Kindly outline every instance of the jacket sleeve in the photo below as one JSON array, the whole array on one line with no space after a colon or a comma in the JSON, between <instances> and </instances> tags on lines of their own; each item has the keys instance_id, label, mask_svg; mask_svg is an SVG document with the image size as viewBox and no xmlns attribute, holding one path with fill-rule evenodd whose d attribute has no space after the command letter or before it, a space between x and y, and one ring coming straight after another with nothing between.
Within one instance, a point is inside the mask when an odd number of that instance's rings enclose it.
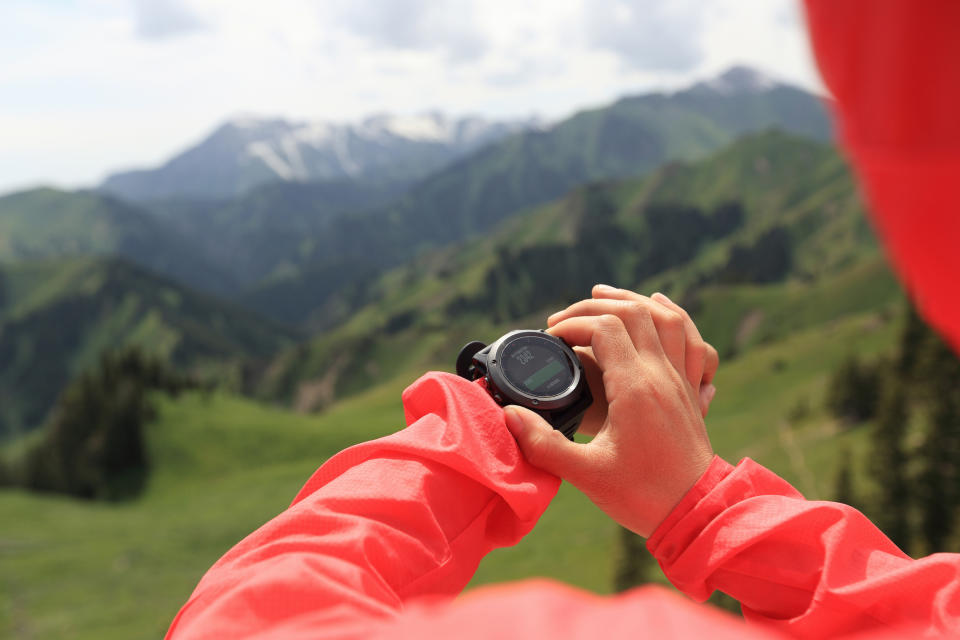
<instances>
[{"instance_id":1,"label":"jacket sleeve","mask_svg":"<svg viewBox=\"0 0 960 640\"><path fill-rule=\"evenodd\" d=\"M783 479L747 458L735 468L717 457L711 466L648 540L648 546L673 584L696 600L703 601L716 589L739 599L746 618L768 624L794 637L827 637L893 627L920 627L926 632L956 632L960 627L960 555L938 553L919 560L910 559L864 516L852 507L832 502L808 501Z\"/></svg>"},{"instance_id":2,"label":"jacket sleeve","mask_svg":"<svg viewBox=\"0 0 960 640\"><path fill-rule=\"evenodd\" d=\"M354 446L334 456L313 475L287 509L231 549L207 572L168 630L168 639L225 637L341 638L366 636L398 614L409 598L453 597L468 583L482 557L493 548L515 544L532 528L557 491L559 479L526 463L504 423L502 411L480 387L450 374L431 373L423 377L405 391L403 398L408 427L390 436Z\"/></svg>"}]
</instances>

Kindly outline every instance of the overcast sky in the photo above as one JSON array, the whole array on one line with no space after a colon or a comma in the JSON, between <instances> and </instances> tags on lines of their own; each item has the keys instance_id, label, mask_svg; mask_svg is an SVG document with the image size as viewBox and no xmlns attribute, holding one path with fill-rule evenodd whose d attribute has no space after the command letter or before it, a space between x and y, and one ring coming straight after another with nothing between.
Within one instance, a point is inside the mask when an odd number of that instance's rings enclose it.
<instances>
[{"instance_id":1,"label":"overcast sky","mask_svg":"<svg viewBox=\"0 0 960 640\"><path fill-rule=\"evenodd\" d=\"M809 53L801 12L793 0L271 0L0 0L0 191L45 183L69 187L92 186L113 169L155 165L208 133L220 121L234 115L264 115L315 120L354 121L375 112L411 113L436 109L455 115L478 114L499 118L538 115L552 120L630 93L679 87L740 62L816 91L821 89Z\"/></svg>"}]
</instances>

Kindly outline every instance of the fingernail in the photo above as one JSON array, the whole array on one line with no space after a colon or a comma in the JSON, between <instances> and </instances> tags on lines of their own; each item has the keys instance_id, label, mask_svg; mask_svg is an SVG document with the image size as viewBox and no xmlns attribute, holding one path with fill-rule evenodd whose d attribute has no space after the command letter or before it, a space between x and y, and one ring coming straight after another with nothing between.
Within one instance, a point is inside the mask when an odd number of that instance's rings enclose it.
<instances>
[{"instance_id":1,"label":"fingernail","mask_svg":"<svg viewBox=\"0 0 960 640\"><path fill-rule=\"evenodd\" d=\"M603 284L599 284L599 283L594 286L594 290L595 289L603 291L611 291L615 290L615 288L609 285Z\"/></svg>"},{"instance_id":2,"label":"fingernail","mask_svg":"<svg viewBox=\"0 0 960 640\"><path fill-rule=\"evenodd\" d=\"M559 315L559 313L554 313L547 318L547 323L548 327L553 325L553 319Z\"/></svg>"},{"instance_id":3,"label":"fingernail","mask_svg":"<svg viewBox=\"0 0 960 640\"><path fill-rule=\"evenodd\" d=\"M661 292L655 292L651 297L655 299L659 297L659 298L663 298L664 300L668 302L672 302L672 300L667 296Z\"/></svg>"},{"instance_id":4,"label":"fingernail","mask_svg":"<svg viewBox=\"0 0 960 640\"><path fill-rule=\"evenodd\" d=\"M712 401L716 394L717 390L717 389L713 384L709 384L707 388L708 401Z\"/></svg>"}]
</instances>

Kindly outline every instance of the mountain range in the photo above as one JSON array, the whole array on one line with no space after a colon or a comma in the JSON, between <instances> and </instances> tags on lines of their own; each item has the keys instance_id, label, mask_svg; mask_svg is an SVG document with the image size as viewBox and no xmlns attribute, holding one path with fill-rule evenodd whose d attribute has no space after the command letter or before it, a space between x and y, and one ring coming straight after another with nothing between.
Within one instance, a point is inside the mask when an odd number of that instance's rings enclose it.
<instances>
[{"instance_id":1,"label":"mountain range","mask_svg":"<svg viewBox=\"0 0 960 640\"><path fill-rule=\"evenodd\" d=\"M175 156L159 168L120 172L108 176L101 186L102 190L136 202L172 199L215 200L240 196L255 187L272 182L300 182L351 179L382 181L414 181L482 146L533 125L534 121L490 121L477 117L453 118L434 112L412 116L378 115L369 117L356 124L291 121L278 118L235 118L224 123L196 145Z\"/></svg>"},{"instance_id":2,"label":"mountain range","mask_svg":"<svg viewBox=\"0 0 960 640\"><path fill-rule=\"evenodd\" d=\"M335 399L364 389L415 361L444 364L461 344L473 339L493 339L504 326L542 326L547 315L586 295L597 281L641 291L662 290L696 313L698 326L726 359L758 343L779 339L838 313L853 313L882 307L899 297L899 289L885 268L845 164L831 146L778 132L748 135L701 161L671 164L643 178L595 183L577 188L559 200L518 215L490 233L431 252L383 273L368 285L365 298L339 326L285 352L249 388L250 393L314 410Z\"/></svg>"},{"instance_id":3,"label":"mountain range","mask_svg":"<svg viewBox=\"0 0 960 640\"><path fill-rule=\"evenodd\" d=\"M475 148L446 163L419 155L427 147L410 147L396 174L373 162L365 170L302 181L292 174L234 189L236 198L190 197L189 180L166 170L175 165L208 183L219 165L232 168L251 156L248 148L272 135L276 149L300 126L250 124L247 138L235 122L210 136L227 142L190 148L156 171L139 174L156 192L124 198L102 190L73 192L39 189L0 197L0 272L0 283L23 280L13 272L30 264L44 264L46 284L52 311L50 316L0 315L0 352L27 354L52 337L42 330L71 308L77 259L94 261L84 282L102 282L83 304L85 320L56 346L53 361L67 376L90 361L87 355L111 343L102 337L116 331L118 345L136 334L188 368L201 366L203 358L185 357L168 345L203 345L210 317L236 315L247 323L230 347L219 350L225 361L278 359L268 369L243 367L238 384L271 399L285 398L309 409L369 382L371 360L390 362L389 338L421 325L423 308L453 318L482 315L502 321L570 297L584 281L606 275L632 283L695 258L703 244L726 256L725 237L740 237L740 263L718 264L728 282L749 277L752 257L793 245L792 236L775 231L763 240L742 238L737 216L749 219L755 206L736 194L739 177L724 162L689 185L662 211L638 216L639 223L604 222L597 231L581 225L587 212L622 211L616 195L628 186L582 190L583 184L624 184L659 168L657 194L668 193L685 166L694 166L747 133L778 129L801 137L778 143L750 162L790 167L776 159L803 140L827 141L831 125L820 98L740 67L679 92L643 94L577 114L546 128L497 129L431 116L415 127L387 118L367 121L367 139L415 138ZM4 380L6 399L26 393L37 402L7 419L19 429L35 426L64 378L51 376L42 393L12 368ZM819 170L780 176L779 191L823 193L822 180L844 170L833 160ZM152 290L174 291L173 298L196 301L176 314L183 322L159 333L131 329L172 312ZM567 246L579 233L581 242L646 256L644 265ZM668 217L697 227L702 238L671 257L668 247L682 240ZM282 348L304 334L321 336L288 352ZM166 179L183 188L154 199ZM329 359L344 346L337 337L350 336L348 357ZM791 262L771 271L774 282L796 267ZM728 195L696 202L697 194L713 194L724 184ZM402 291L418 306L387 303ZM556 265L561 275L549 282L543 265ZM417 335L417 348L429 351L433 338ZM314 401L297 390L303 382L313 386ZM197 346L181 353L217 352ZM807 148L797 159L820 153ZM322 369L337 380L327 385Z\"/></svg>"}]
</instances>

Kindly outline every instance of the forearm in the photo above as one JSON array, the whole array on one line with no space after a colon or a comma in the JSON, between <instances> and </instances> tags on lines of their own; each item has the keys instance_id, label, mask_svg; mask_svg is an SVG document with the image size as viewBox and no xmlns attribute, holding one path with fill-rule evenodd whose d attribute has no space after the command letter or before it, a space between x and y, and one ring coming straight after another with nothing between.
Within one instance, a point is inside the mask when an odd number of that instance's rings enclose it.
<instances>
[{"instance_id":1,"label":"forearm","mask_svg":"<svg viewBox=\"0 0 960 640\"><path fill-rule=\"evenodd\" d=\"M698 483L651 537L647 544L673 583L693 598L704 601L715 590L721 590L742 602L745 617L771 624L797 637L820 637L886 626L918 625L929 630L956 630L959 622L955 612L960 602L958 575L960 556L942 553L915 561L906 556L857 510L838 503L808 501L780 477L748 459L733 468L718 458Z\"/></svg>"},{"instance_id":2,"label":"forearm","mask_svg":"<svg viewBox=\"0 0 960 640\"><path fill-rule=\"evenodd\" d=\"M466 585L483 556L495 547L515 544L531 529L557 490L560 480L527 464L503 423L502 412L479 387L447 374L428 374L404 392L404 403L409 427L393 435L346 449L322 466L306 484L291 507L235 546L207 573L169 631L170 637L200 637L215 631L218 636L238 637L283 632L288 638L302 628L304 633L328 637L360 635L397 613L408 598L426 595L454 596Z\"/></svg>"}]
</instances>

